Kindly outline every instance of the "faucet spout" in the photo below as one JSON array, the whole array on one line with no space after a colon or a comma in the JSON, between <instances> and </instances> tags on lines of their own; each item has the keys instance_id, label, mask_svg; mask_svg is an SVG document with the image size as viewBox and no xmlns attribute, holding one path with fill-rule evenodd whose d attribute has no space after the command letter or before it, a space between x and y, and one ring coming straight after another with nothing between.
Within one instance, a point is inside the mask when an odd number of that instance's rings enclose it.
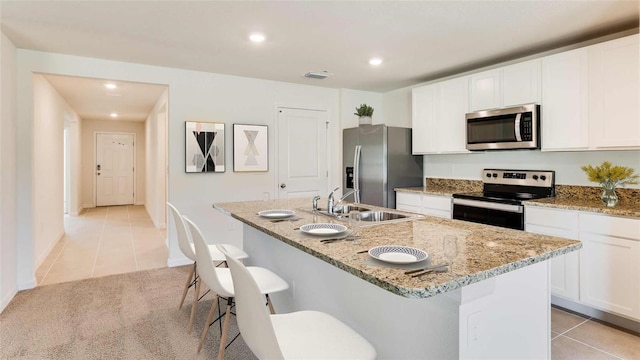
<instances>
[{"instance_id":1,"label":"faucet spout","mask_svg":"<svg viewBox=\"0 0 640 360\"><path fill-rule=\"evenodd\" d=\"M346 193L339 199L338 203L342 202L345 199L349 196L353 194L354 196L354 203L358 203L357 199L358 198L354 195L360 191L356 189L352 189L354 190L351 190Z\"/></svg>"},{"instance_id":2,"label":"faucet spout","mask_svg":"<svg viewBox=\"0 0 640 360\"><path fill-rule=\"evenodd\" d=\"M328 196L327 207L327 211L329 214L333 214L334 212L334 192L338 190L341 187L336 187Z\"/></svg>"}]
</instances>

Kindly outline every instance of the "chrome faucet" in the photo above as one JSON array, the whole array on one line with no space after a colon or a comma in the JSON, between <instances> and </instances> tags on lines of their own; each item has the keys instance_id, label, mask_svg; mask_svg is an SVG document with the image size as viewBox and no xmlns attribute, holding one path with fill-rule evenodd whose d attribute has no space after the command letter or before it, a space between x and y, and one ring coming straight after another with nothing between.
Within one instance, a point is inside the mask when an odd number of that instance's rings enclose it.
<instances>
[{"instance_id":1,"label":"chrome faucet","mask_svg":"<svg viewBox=\"0 0 640 360\"><path fill-rule=\"evenodd\" d=\"M339 189L341 187L336 187L328 196L327 209L327 213L332 214L334 213L334 200L333 193Z\"/></svg>"},{"instance_id":2,"label":"chrome faucet","mask_svg":"<svg viewBox=\"0 0 640 360\"><path fill-rule=\"evenodd\" d=\"M354 199L354 203L359 203L357 200L357 196L356 198L355 194L359 192L359 190L358 189L354 189L350 191L349 191L345 194L339 199L338 204L343 201L349 196L353 194L354 194Z\"/></svg>"},{"instance_id":3,"label":"chrome faucet","mask_svg":"<svg viewBox=\"0 0 640 360\"><path fill-rule=\"evenodd\" d=\"M312 204L312 208L314 213L318 211L318 200L321 198L319 197L321 196L317 195L313 197Z\"/></svg>"}]
</instances>

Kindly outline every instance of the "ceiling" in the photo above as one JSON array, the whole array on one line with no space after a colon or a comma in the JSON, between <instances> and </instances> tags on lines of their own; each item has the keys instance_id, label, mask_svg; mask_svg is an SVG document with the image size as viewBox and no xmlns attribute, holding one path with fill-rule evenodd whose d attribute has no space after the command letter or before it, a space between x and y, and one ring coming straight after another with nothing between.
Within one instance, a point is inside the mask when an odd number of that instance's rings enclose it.
<instances>
[{"instance_id":1,"label":"ceiling","mask_svg":"<svg viewBox=\"0 0 640 360\"><path fill-rule=\"evenodd\" d=\"M568 45L600 36L638 27L639 11L637 1L389 1L25 1L1 0L0 17L3 33L19 48L210 72L320 86L383 92ZM334 74L323 81L303 77L306 72L324 70ZM258 44L249 42L248 35L256 30L266 34L266 41ZM385 60L379 67L370 66L368 62L374 55ZM62 79L56 79L54 86L62 86ZM129 84L133 89L140 84Z\"/></svg>"}]
</instances>

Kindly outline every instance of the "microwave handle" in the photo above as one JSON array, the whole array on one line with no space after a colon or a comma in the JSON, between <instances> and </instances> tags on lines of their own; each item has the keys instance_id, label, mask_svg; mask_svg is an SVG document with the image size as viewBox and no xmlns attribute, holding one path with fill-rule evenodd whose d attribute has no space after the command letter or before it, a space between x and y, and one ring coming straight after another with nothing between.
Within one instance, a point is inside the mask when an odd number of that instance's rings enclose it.
<instances>
[{"instance_id":1,"label":"microwave handle","mask_svg":"<svg viewBox=\"0 0 640 360\"><path fill-rule=\"evenodd\" d=\"M515 124L515 136L517 141L520 142L522 141L521 132L521 113L519 113L516 115Z\"/></svg>"}]
</instances>

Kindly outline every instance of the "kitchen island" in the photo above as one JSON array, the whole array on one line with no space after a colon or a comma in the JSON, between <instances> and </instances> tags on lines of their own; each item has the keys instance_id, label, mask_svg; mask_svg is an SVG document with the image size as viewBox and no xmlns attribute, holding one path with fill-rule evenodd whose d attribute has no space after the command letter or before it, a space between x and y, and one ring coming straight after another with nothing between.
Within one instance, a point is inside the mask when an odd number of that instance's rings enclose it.
<instances>
[{"instance_id":1,"label":"kitchen island","mask_svg":"<svg viewBox=\"0 0 640 360\"><path fill-rule=\"evenodd\" d=\"M340 241L324 243L295 229L306 223L332 222L350 225L346 221L311 212L311 199L290 199L286 200L227 203L214 204L215 208L243 222L244 248L250 255L247 264L264 266L279 274L291 285L288 292L272 295L276 310L282 312L310 309L328 312L355 328L375 346L381 359L466 358L548 358L550 351L550 319L548 259L579 249L580 242L559 238L447 219L424 217L410 221L393 221L377 225L361 227L358 241ZM448 261L443 252L444 236L456 237L458 251L448 272L427 274L417 279L403 273L407 270L371 262L368 254L360 252L381 245L402 245L421 249L429 254L428 262L439 264ZM274 222L256 215L260 210L277 209L293 209L300 220Z\"/></svg>"}]
</instances>

